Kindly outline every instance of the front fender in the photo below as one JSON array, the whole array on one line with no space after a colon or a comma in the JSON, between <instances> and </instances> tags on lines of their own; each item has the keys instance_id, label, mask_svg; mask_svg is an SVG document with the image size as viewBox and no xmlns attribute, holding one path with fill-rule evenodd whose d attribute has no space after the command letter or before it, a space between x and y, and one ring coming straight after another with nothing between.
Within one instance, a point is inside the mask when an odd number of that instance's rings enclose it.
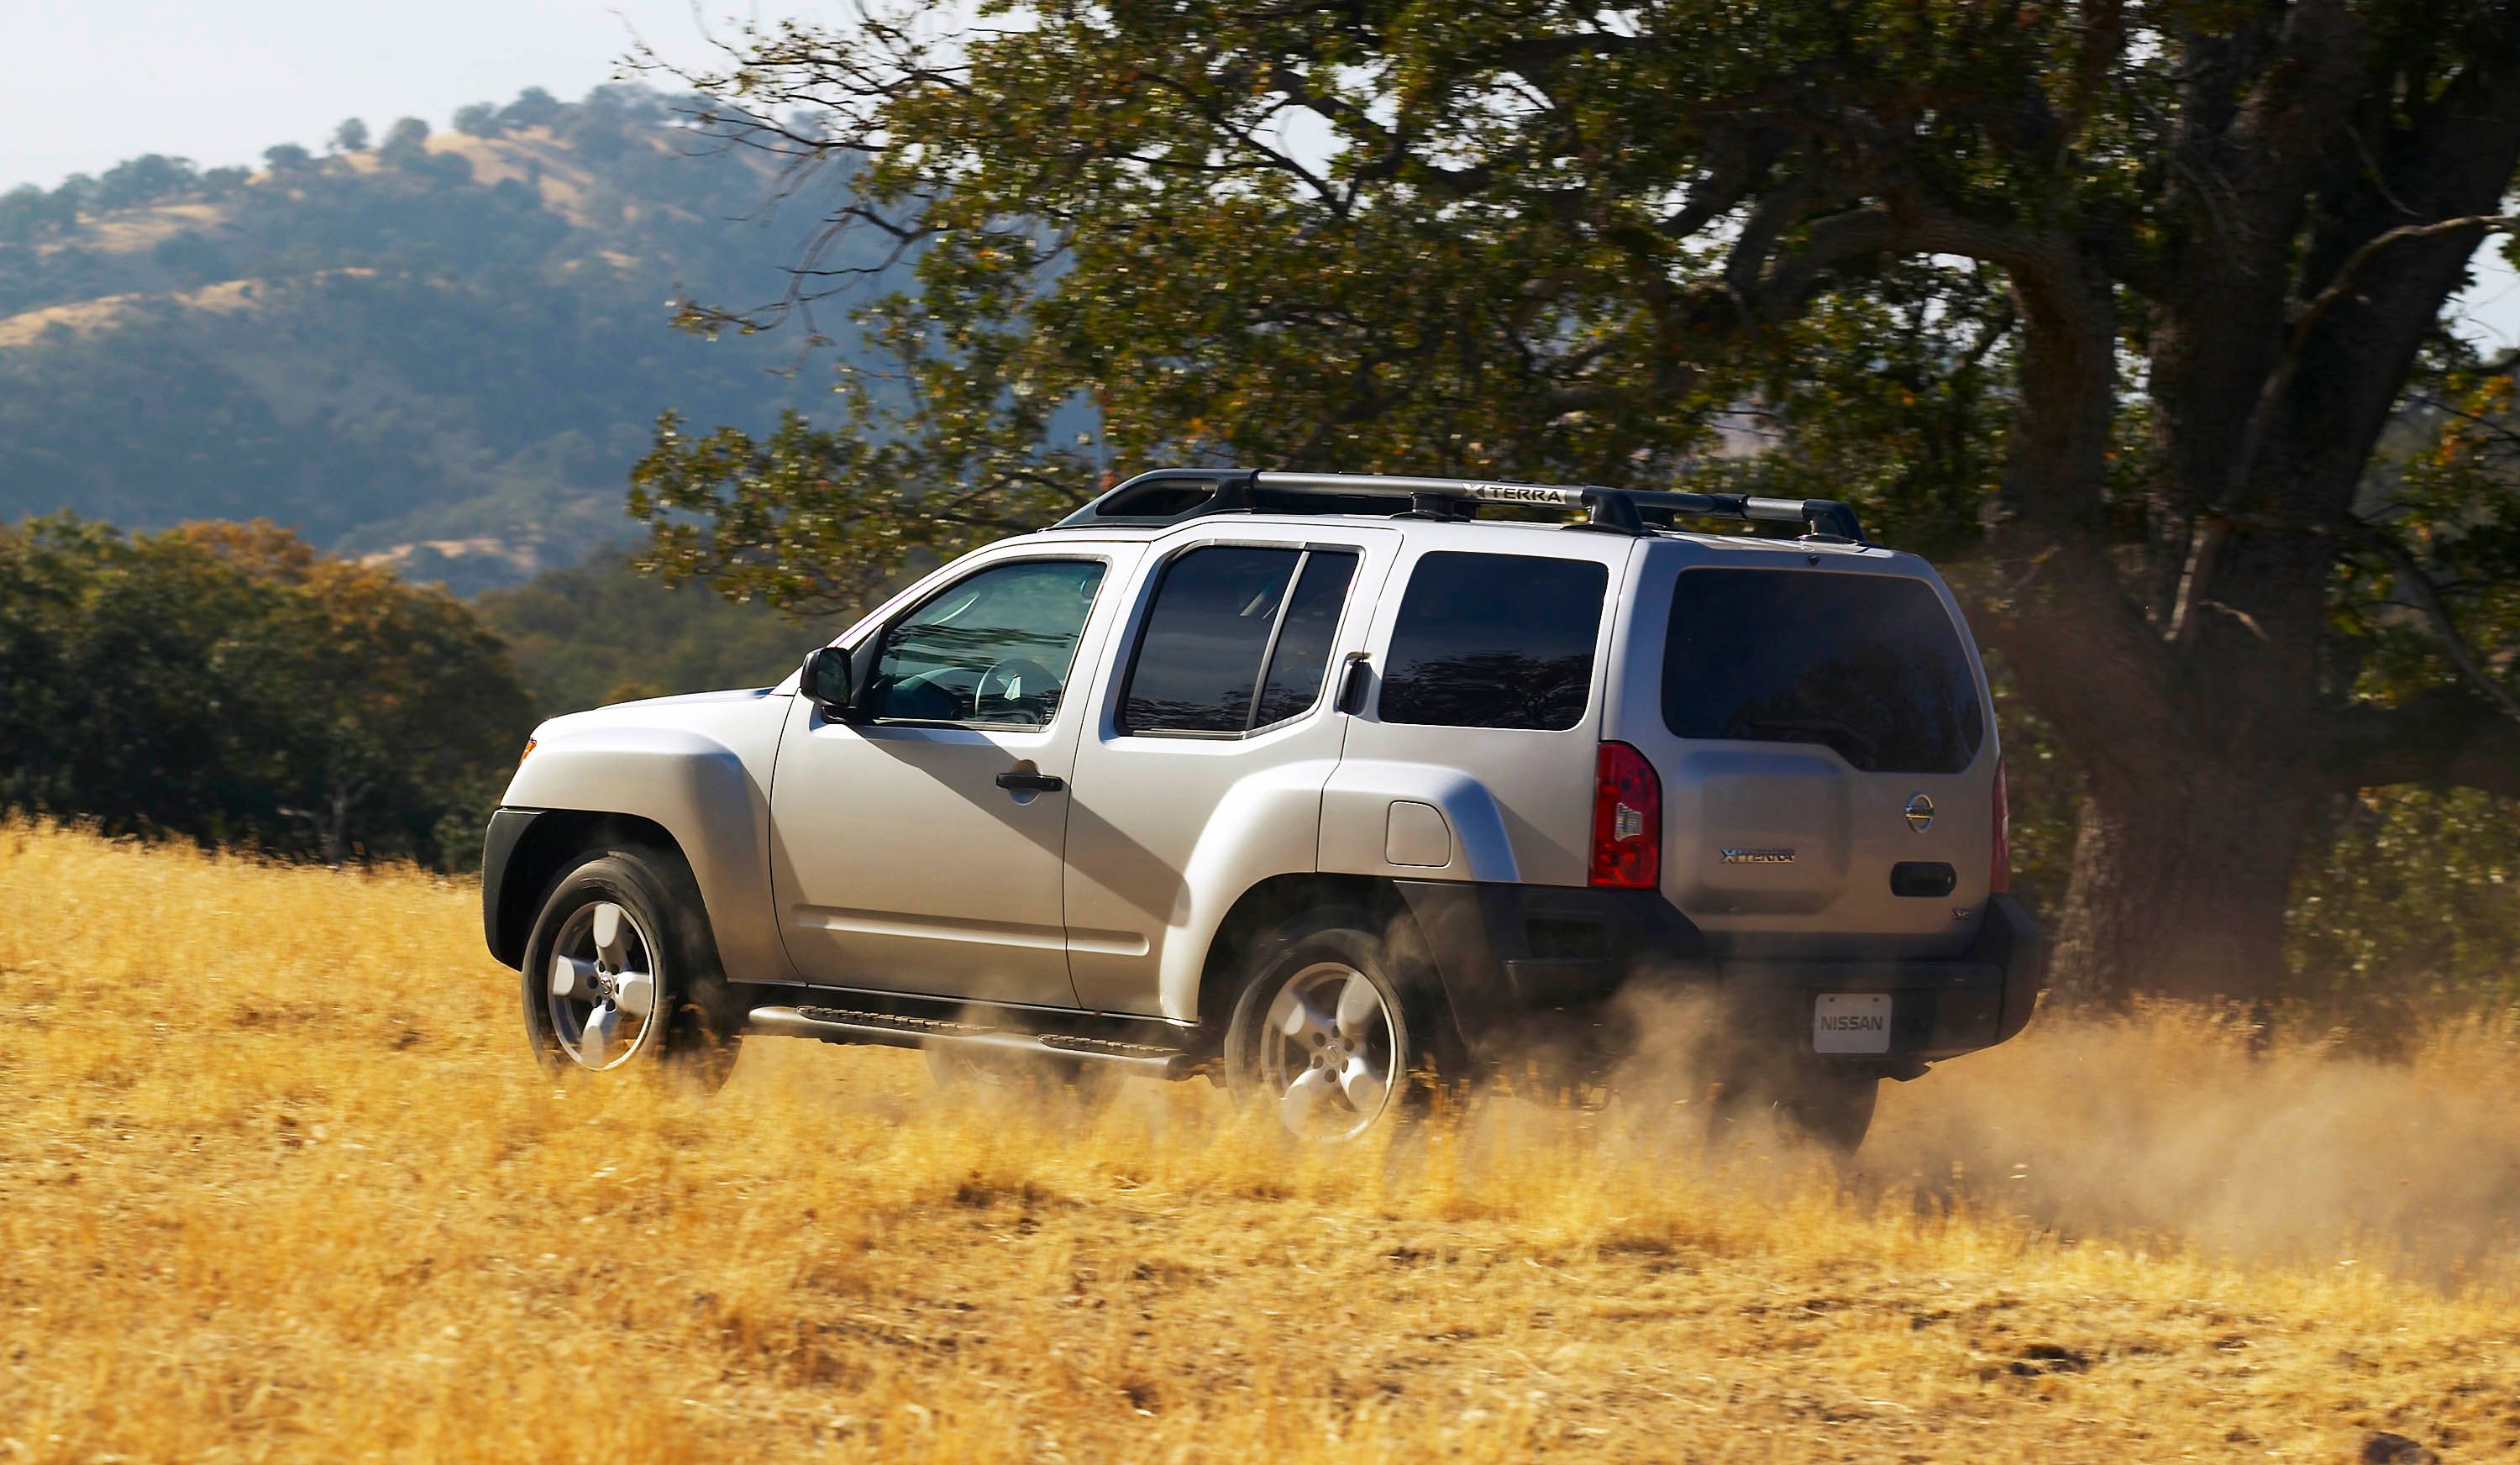
<instances>
[{"instance_id":1,"label":"front fender","mask_svg":"<svg viewBox=\"0 0 2520 1465\"><path fill-rule=\"evenodd\" d=\"M789 964L770 919L773 904L768 878L768 770L776 749L777 723L766 732L741 725L728 729L604 725L569 727L564 722L537 732L536 749L519 768L501 803L514 808L621 815L646 820L663 828L678 845L699 888L722 962L730 977L786 981Z\"/></svg>"}]
</instances>

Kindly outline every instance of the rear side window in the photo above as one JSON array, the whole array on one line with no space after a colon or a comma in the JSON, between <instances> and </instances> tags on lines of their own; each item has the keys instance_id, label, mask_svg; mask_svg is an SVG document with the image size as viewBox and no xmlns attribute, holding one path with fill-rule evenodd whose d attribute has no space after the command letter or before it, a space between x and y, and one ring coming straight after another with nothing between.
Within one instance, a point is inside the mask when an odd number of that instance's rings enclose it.
<instances>
[{"instance_id":1,"label":"rear side window","mask_svg":"<svg viewBox=\"0 0 2520 1465\"><path fill-rule=\"evenodd\" d=\"M1125 732L1234 734L1292 718L1310 709L1318 700L1341 605L1358 557L1348 553L1218 545L1192 551L1167 564L1148 614L1122 701L1121 726Z\"/></svg>"},{"instance_id":2,"label":"rear side window","mask_svg":"<svg viewBox=\"0 0 2520 1465\"><path fill-rule=\"evenodd\" d=\"M1686 570L1678 577L1664 655L1662 701L1668 729L1685 738L1818 743L1835 749L1851 766L1867 772L1956 773L1972 762L1984 738L1984 718L1967 653L1939 597L1922 581L1853 573L1724 568Z\"/></svg>"},{"instance_id":3,"label":"rear side window","mask_svg":"<svg viewBox=\"0 0 2520 1465\"><path fill-rule=\"evenodd\" d=\"M1469 553L1434 553L1419 558L1408 586L1392 636L1380 701L1380 716L1385 723L1531 730L1564 730L1578 725L1586 712L1607 576L1606 567L1597 561Z\"/></svg>"}]
</instances>

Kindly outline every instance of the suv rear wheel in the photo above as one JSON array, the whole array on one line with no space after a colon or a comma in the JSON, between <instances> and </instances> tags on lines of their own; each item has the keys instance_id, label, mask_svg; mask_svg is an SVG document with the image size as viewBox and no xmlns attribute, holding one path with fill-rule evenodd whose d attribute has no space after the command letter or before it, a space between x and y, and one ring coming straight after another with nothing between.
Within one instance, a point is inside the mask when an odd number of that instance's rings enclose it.
<instances>
[{"instance_id":1,"label":"suv rear wheel","mask_svg":"<svg viewBox=\"0 0 2520 1465\"><path fill-rule=\"evenodd\" d=\"M1226 1080L1238 1098L1272 1104L1287 1130L1301 1138L1336 1143L1397 1121L1424 1101L1424 1078L1437 1071L1435 1004L1421 989L1402 978L1382 940L1363 911L1341 910L1314 912L1287 922L1260 943L1233 1008L1226 1041Z\"/></svg>"},{"instance_id":2,"label":"suv rear wheel","mask_svg":"<svg viewBox=\"0 0 2520 1465\"><path fill-rule=\"evenodd\" d=\"M718 1037L725 991L705 912L680 859L655 850L626 848L588 852L555 883L531 931L522 967L520 993L529 1043L546 1071L562 1078L634 1071L670 1071L713 1089L725 1083L736 1058L737 1041Z\"/></svg>"}]
</instances>

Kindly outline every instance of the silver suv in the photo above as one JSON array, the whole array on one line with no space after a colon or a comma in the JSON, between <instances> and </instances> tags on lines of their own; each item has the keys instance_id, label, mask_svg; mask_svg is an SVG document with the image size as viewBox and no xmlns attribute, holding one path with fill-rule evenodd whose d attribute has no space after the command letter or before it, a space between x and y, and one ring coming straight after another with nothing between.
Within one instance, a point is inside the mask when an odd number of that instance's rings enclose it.
<instances>
[{"instance_id":1,"label":"silver suv","mask_svg":"<svg viewBox=\"0 0 2520 1465\"><path fill-rule=\"evenodd\" d=\"M942 1072L1130 1070L1172 1078L1203 1073L1273 1104L1299 1133L1352 1135L1405 1110L1428 1084L1530 1060L1616 1062L1627 989L1669 984L1718 997L1721 1095L1773 1108L1842 1146L1861 1140L1878 1082L2008 1038L2027 1021L2041 982L2037 930L2007 890L2004 779L1984 672L1954 598L1922 559L1870 545L1842 504L1448 480L1170 468L1128 480L1052 528L979 550L921 579L772 688L662 698L558 718L539 728L487 833L483 895L489 948L522 974L523 1014L537 1053L562 1072L665 1064L722 1077L740 1035L922 1047ZM1681 532L1675 521L1704 515L1802 525L1798 538Z\"/></svg>"}]
</instances>

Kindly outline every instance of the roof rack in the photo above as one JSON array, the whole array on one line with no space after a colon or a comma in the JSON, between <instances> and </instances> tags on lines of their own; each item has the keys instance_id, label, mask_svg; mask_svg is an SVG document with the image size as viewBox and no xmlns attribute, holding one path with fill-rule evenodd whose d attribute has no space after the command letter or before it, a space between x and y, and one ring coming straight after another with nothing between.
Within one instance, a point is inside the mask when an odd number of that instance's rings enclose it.
<instances>
[{"instance_id":1,"label":"roof rack","mask_svg":"<svg viewBox=\"0 0 2520 1465\"><path fill-rule=\"evenodd\" d=\"M1233 468L1163 468L1141 473L1110 489L1051 527L1055 529L1169 525L1204 516L1237 512L1346 513L1459 520L1472 518L1483 503L1585 510L1587 521L1567 527L1631 534L1670 527L1677 515L1710 516L1759 522L1802 523L1810 540L1867 545L1859 517L1842 502L1440 478L1302 473Z\"/></svg>"}]
</instances>

